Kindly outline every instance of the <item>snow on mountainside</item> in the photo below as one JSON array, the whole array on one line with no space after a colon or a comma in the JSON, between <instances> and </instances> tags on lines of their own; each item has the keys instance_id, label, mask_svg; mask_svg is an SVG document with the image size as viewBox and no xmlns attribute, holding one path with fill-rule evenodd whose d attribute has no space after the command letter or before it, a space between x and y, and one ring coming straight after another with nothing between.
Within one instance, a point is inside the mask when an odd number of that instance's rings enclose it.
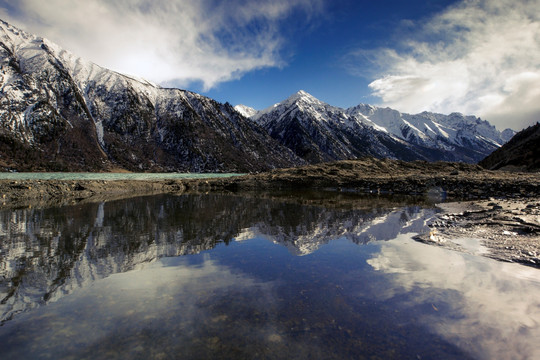
<instances>
[{"instance_id":1,"label":"snow on mountainside","mask_svg":"<svg viewBox=\"0 0 540 360\"><path fill-rule=\"evenodd\" d=\"M308 161L317 161L347 159L368 155L406 160L421 159L433 161L440 160L476 162L504 144L513 136L514 132L510 129L500 132L487 122L473 116L467 116L457 113L447 115L425 112L415 115L405 114L389 108L380 108L363 104L347 109L342 109L322 102L302 90L287 99L251 116L253 121L263 126L272 136Z\"/></svg>"},{"instance_id":2,"label":"snow on mountainside","mask_svg":"<svg viewBox=\"0 0 540 360\"><path fill-rule=\"evenodd\" d=\"M334 107L320 101L304 91L299 91L284 101L257 113L251 119L265 128L271 136L287 147L293 150L296 154L310 163L346 159L350 159L368 156L396 158L398 153L406 160L411 160L419 158L405 142L393 138L384 133L357 121L348 115L340 108Z\"/></svg>"},{"instance_id":3,"label":"snow on mountainside","mask_svg":"<svg viewBox=\"0 0 540 360\"><path fill-rule=\"evenodd\" d=\"M249 118L257 113L257 112L258 111L253 108L240 104L233 107L238 112L245 117Z\"/></svg>"},{"instance_id":4,"label":"snow on mountainside","mask_svg":"<svg viewBox=\"0 0 540 360\"><path fill-rule=\"evenodd\" d=\"M277 143L260 127L244 118L230 106L188 91L161 88L147 81L110 71L76 56L45 39L28 34L4 22L0 22L0 167L21 170L103 170L121 168L133 171L247 171L298 165L304 162Z\"/></svg>"},{"instance_id":5,"label":"snow on mountainside","mask_svg":"<svg viewBox=\"0 0 540 360\"><path fill-rule=\"evenodd\" d=\"M497 148L503 145L514 133L508 128L503 134L487 122L473 116L465 116L459 113L454 113L447 115L425 112L413 115L398 112L389 108L379 108L362 104L345 110L349 115L357 117L361 121L383 128L393 135L406 141L431 147L436 147L451 150L456 146L485 148L489 151L493 146Z\"/></svg>"}]
</instances>

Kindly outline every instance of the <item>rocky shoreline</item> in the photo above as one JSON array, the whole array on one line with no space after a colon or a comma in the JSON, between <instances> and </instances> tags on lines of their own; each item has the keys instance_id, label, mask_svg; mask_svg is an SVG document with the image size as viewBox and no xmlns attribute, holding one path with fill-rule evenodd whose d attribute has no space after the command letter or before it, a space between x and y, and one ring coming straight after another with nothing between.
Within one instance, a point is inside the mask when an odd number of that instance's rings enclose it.
<instances>
[{"instance_id":1,"label":"rocky shoreline","mask_svg":"<svg viewBox=\"0 0 540 360\"><path fill-rule=\"evenodd\" d=\"M431 231L414 239L430 244L436 245L455 250L488 257L503 261L520 263L540 268L540 196L535 197L510 199L493 198L479 201L453 202L438 204L442 211L434 218L429 226Z\"/></svg>"},{"instance_id":2,"label":"rocky shoreline","mask_svg":"<svg viewBox=\"0 0 540 360\"><path fill-rule=\"evenodd\" d=\"M278 169L263 173L223 178L190 179L136 180L0 180L0 198L5 206L28 203L37 201L44 202L51 201L57 203L79 201L95 197L126 196L161 193L182 193L188 191L265 191L291 189L321 189L376 194L424 195L443 200L462 200L485 199L491 197L529 198L540 194L540 173L513 173L501 171L489 171L475 165L461 163L441 162L431 163L423 161L407 162L395 160L368 159L342 161L285 169Z\"/></svg>"},{"instance_id":3,"label":"rocky shoreline","mask_svg":"<svg viewBox=\"0 0 540 360\"><path fill-rule=\"evenodd\" d=\"M209 184L212 188L235 190L278 189L298 188L331 189L342 191L354 191L362 193L415 195L424 195L439 197L443 200L460 200L483 199L491 197L531 197L540 194L540 173L514 173L486 170L477 165L447 162L430 162L420 161L408 162L396 160L366 158L362 160L350 160L286 169L279 169L259 174L248 175L243 177L212 180Z\"/></svg>"},{"instance_id":4,"label":"rocky shoreline","mask_svg":"<svg viewBox=\"0 0 540 360\"><path fill-rule=\"evenodd\" d=\"M223 191L227 192L297 190L327 190L375 194L392 194L421 196L433 202L447 201L440 204L441 212L431 223L431 232L417 237L419 241L494 258L499 260L516 262L540 267L540 173L512 173L500 171L488 171L476 165L443 162L431 163L421 161L407 162L392 160L368 159L344 161L286 169L280 169L258 174L251 174L230 178L146 180L0 180L0 203L4 209L25 206L56 206L83 202L102 201L151 194ZM479 246L471 246L475 241Z\"/></svg>"}]
</instances>

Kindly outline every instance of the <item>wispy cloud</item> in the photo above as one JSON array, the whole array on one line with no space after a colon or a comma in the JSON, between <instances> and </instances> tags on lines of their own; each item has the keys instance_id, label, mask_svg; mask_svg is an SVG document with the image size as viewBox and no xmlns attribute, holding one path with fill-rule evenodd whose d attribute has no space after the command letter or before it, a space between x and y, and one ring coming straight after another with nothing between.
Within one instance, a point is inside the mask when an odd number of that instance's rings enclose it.
<instances>
[{"instance_id":1,"label":"wispy cloud","mask_svg":"<svg viewBox=\"0 0 540 360\"><path fill-rule=\"evenodd\" d=\"M374 95L382 99L383 104L407 112L434 111L446 113L457 111L482 116L499 127L509 127L520 129L540 120L540 11L540 0L463 0L430 19L408 38L401 39L394 49L361 49L349 53L349 65L355 61L364 65L369 62L377 73L370 85Z\"/></svg>"},{"instance_id":2,"label":"wispy cloud","mask_svg":"<svg viewBox=\"0 0 540 360\"><path fill-rule=\"evenodd\" d=\"M7 0L0 3L0 16L10 23L23 24L26 30L48 38L77 54L98 64L120 72L139 76L156 82L185 86L193 82L202 83L204 89L209 89L224 81L238 78L247 72L267 67L277 67L285 65L282 55L285 40L281 34L281 28L285 20L300 12L305 20L319 13L322 6L322 0L231 0L227 1L209 0L194 1L188 0L94 0L90 1L56 0Z\"/></svg>"}]
</instances>

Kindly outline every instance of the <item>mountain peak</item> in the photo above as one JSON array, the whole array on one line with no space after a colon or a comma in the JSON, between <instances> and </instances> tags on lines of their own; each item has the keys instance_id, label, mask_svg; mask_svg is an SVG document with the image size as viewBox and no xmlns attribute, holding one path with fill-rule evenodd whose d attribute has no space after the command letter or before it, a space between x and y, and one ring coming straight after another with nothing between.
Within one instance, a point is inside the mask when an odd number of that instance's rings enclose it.
<instances>
[{"instance_id":1,"label":"mountain peak","mask_svg":"<svg viewBox=\"0 0 540 360\"><path fill-rule=\"evenodd\" d=\"M301 108L317 106L324 106L325 104L310 94L303 90L299 90L299 91L293 94L286 99L267 108L259 111L250 117L253 121L259 122L258 120L265 115L272 112L276 112L276 111L280 113L292 107L299 107Z\"/></svg>"},{"instance_id":2,"label":"mountain peak","mask_svg":"<svg viewBox=\"0 0 540 360\"><path fill-rule=\"evenodd\" d=\"M294 95L303 96L312 96L312 95L303 90L301 90L297 91Z\"/></svg>"},{"instance_id":3,"label":"mountain peak","mask_svg":"<svg viewBox=\"0 0 540 360\"><path fill-rule=\"evenodd\" d=\"M320 100L319 100L310 94L303 90L299 90L299 91L293 94L287 98L286 103L291 103L296 102L300 100L310 103L316 102L320 102Z\"/></svg>"},{"instance_id":4,"label":"mountain peak","mask_svg":"<svg viewBox=\"0 0 540 360\"><path fill-rule=\"evenodd\" d=\"M0 19L0 41L10 43L16 46L20 46L20 45L28 42L34 40L38 41L42 41L45 39L29 34L22 30Z\"/></svg>"}]
</instances>

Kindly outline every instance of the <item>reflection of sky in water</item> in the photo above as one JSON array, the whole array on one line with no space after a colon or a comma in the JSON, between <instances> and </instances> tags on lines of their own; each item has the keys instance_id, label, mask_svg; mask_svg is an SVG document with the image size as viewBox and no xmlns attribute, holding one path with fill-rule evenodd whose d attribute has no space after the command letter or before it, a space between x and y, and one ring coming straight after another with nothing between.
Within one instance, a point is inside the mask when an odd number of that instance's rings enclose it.
<instances>
[{"instance_id":1,"label":"reflection of sky in water","mask_svg":"<svg viewBox=\"0 0 540 360\"><path fill-rule=\"evenodd\" d=\"M442 306L454 307L457 316L438 316L437 312L424 314L417 320L460 347L471 348L476 357L491 359L540 359L540 273L537 269L480 258L414 242L405 234L395 240L382 244L380 252L367 261L374 269L393 275L389 278L392 284L381 292L380 296L386 299L398 297L402 294L414 291L419 302L431 302L435 308ZM457 297L449 299L434 290L444 290L443 295L450 291L455 292ZM430 291L416 291L417 288L430 289Z\"/></svg>"},{"instance_id":2,"label":"reflection of sky in water","mask_svg":"<svg viewBox=\"0 0 540 360\"><path fill-rule=\"evenodd\" d=\"M170 356L176 341L186 347L191 338L196 338L202 324L222 324L230 320L229 314L212 311L212 307L205 304L230 293L248 293L256 297L248 305L263 312L272 302L272 283L258 281L240 272L233 273L230 269L215 262L208 256L199 256L195 264L184 258L170 258L152 263L138 270L112 275L36 311L35 315L24 314L16 324L6 323L4 331L0 331L0 338L4 344L12 344L2 358L31 358L45 354L53 357L71 355L78 357L120 357L131 358L143 355L155 357ZM255 331L257 336L275 340L280 338L270 326L244 329L245 333Z\"/></svg>"},{"instance_id":3,"label":"reflection of sky in water","mask_svg":"<svg viewBox=\"0 0 540 360\"><path fill-rule=\"evenodd\" d=\"M46 212L18 211L16 220L11 213L0 214L5 219L0 235L2 276L14 278L0 281L0 295L16 290L3 305L13 317L0 326L0 358L233 358L355 358L364 357L517 359L540 358L540 284L537 269L498 262L411 241L411 233L420 231L433 210L416 207L369 208L361 210L306 206L234 197L208 197L148 198Z\"/></svg>"}]
</instances>

